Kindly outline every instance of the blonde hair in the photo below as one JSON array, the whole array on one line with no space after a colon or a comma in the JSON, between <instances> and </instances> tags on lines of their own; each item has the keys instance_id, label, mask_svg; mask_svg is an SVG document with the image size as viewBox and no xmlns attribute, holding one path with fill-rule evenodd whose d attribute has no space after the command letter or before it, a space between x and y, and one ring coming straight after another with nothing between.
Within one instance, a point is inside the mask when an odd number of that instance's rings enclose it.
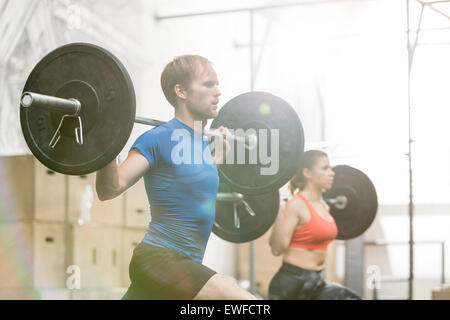
<instances>
[{"instance_id":1,"label":"blonde hair","mask_svg":"<svg viewBox=\"0 0 450 320\"><path fill-rule=\"evenodd\" d=\"M198 66L206 66L211 64L211 62L202 56L196 55L182 55L175 58L165 66L160 78L161 87L166 98L170 104L176 108L177 106L177 97L174 89L175 85L179 84L186 88L188 88L190 84L198 73Z\"/></svg>"}]
</instances>

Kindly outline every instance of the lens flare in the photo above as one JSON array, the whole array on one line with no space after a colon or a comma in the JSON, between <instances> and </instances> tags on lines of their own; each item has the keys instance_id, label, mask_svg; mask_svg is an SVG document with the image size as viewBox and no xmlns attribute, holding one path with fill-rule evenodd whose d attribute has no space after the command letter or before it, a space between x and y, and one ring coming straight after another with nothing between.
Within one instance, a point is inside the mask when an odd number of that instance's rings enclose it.
<instances>
[{"instance_id":1,"label":"lens flare","mask_svg":"<svg viewBox=\"0 0 450 320\"><path fill-rule=\"evenodd\" d=\"M272 109L270 105L271 104L265 103L263 103L259 105L259 111L261 115L267 116L271 114L271 109Z\"/></svg>"}]
</instances>

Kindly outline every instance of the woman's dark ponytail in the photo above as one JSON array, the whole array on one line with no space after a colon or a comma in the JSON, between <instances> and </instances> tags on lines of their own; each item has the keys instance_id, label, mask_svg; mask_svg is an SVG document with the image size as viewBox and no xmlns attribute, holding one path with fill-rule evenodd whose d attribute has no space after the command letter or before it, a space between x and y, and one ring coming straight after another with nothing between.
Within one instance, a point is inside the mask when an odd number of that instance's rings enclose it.
<instances>
[{"instance_id":1,"label":"woman's dark ponytail","mask_svg":"<svg viewBox=\"0 0 450 320\"><path fill-rule=\"evenodd\" d=\"M300 160L300 165L296 172L289 182L288 186L289 190L292 195L298 190L301 191L305 188L306 184L306 179L303 174L303 169L308 168L306 169L312 170L317 162L319 158L323 157L323 156L327 157L328 155L324 152L320 150L310 150L305 152Z\"/></svg>"}]
</instances>

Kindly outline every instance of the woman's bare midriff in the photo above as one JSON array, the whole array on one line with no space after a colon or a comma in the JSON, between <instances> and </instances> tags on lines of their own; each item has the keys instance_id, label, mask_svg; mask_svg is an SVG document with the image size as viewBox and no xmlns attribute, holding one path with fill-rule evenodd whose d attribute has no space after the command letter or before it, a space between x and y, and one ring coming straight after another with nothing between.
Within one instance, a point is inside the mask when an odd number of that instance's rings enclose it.
<instances>
[{"instance_id":1,"label":"woman's bare midriff","mask_svg":"<svg viewBox=\"0 0 450 320\"><path fill-rule=\"evenodd\" d=\"M303 269L310 270L319 271L323 269L325 265L326 255L326 250L314 250L299 248L288 247L283 254L283 261L290 264L294 265Z\"/></svg>"}]
</instances>

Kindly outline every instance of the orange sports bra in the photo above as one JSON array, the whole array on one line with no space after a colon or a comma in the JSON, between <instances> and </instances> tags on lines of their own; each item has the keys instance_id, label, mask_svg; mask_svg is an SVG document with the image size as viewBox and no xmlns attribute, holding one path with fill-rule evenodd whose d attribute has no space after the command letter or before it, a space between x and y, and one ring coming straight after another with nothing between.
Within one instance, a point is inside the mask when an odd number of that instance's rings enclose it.
<instances>
[{"instance_id":1,"label":"orange sports bra","mask_svg":"<svg viewBox=\"0 0 450 320\"><path fill-rule=\"evenodd\" d=\"M293 234L289 247L300 248L314 250L326 250L329 243L335 239L338 231L337 226L334 220L329 221L319 215L306 198L300 193L295 194L300 197L306 205L310 213L310 221L305 225L296 229Z\"/></svg>"}]
</instances>

